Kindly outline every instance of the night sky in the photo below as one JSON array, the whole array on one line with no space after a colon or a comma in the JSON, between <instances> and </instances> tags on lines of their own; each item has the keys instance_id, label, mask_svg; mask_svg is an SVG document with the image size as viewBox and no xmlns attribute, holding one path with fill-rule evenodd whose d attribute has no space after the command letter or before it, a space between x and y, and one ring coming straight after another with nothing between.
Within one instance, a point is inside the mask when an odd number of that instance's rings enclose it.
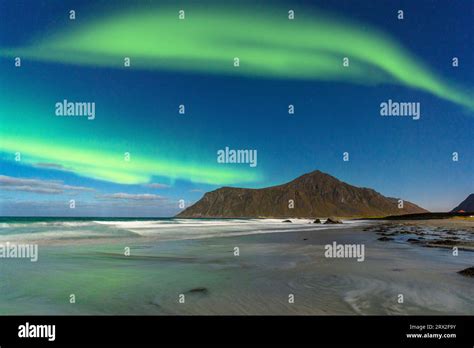
<instances>
[{"instance_id":1,"label":"night sky","mask_svg":"<svg viewBox=\"0 0 474 348\"><path fill-rule=\"evenodd\" d=\"M300 175L318 169L351 184L372 188L385 195L405 199L433 211L451 210L474 191L474 70L473 1L311 1L274 2L254 1L215 3L139 1L0 1L0 215L93 216L171 216L180 211L179 200L184 200L187 206L202 197L203 193L223 186L258 188L284 183ZM380 116L380 104L388 100L420 103L421 119ZM259 165L216 163L217 151L227 146L232 149L256 149ZM95 118L56 116L55 104L63 101L95 103ZM287 19L290 8L296 12L294 20ZM178 19L180 9L185 9L185 20ZM399 9L404 10L404 20L397 19ZM130 67L124 67L124 57L130 57ZM459 58L459 66L452 67L453 57ZM15 66L15 57L21 57L21 67ZM289 104L294 105L295 114L288 114ZM343 58L348 56L350 65L343 67ZM343 161L343 152L349 152L349 161ZM69 207L71 198L76 202L75 210ZM459 154L459 161L453 161L453 151ZM76 19L69 19L71 9L75 11ZM234 57L239 57L240 66L234 66ZM186 114L177 112L182 103ZM125 152L130 153L130 162L124 159Z\"/></svg>"}]
</instances>

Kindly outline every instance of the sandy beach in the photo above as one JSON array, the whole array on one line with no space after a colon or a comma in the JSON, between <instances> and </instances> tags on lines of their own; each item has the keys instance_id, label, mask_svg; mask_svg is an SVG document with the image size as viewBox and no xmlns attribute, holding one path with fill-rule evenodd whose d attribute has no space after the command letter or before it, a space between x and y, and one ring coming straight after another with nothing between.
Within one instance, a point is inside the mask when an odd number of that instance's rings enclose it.
<instances>
[{"instance_id":1,"label":"sandy beach","mask_svg":"<svg viewBox=\"0 0 474 348\"><path fill-rule=\"evenodd\" d=\"M70 222L68 227L58 222L39 225L35 237L30 223L28 239L18 231L25 226L3 225L0 237L0 242L38 242L40 255L37 262L21 259L5 259L0 262L1 272L5 279L0 286L0 311L4 314L139 314L162 315L172 314L301 315L440 314L474 314L474 278L461 275L458 271L474 266L473 252L469 251L474 237L474 224L470 221L347 221L341 225L316 225L304 220L293 223L235 220L198 221L172 220L155 222L86 222L76 225ZM364 245L365 256L363 262L350 258L329 258L325 256L325 247L334 243ZM451 247L442 244L429 246L407 240L423 237L432 244L450 237L467 247L454 256ZM75 303L70 303L70 294L75 294ZM124 253L126 248L131 252L127 257ZM378 240L388 236L390 240Z\"/></svg>"}]
</instances>

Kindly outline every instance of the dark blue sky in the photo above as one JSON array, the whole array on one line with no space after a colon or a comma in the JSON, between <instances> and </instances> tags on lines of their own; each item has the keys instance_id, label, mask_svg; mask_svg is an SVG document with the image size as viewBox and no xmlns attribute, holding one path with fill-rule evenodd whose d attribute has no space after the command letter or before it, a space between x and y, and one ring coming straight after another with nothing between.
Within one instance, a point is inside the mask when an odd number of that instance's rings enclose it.
<instances>
[{"instance_id":1,"label":"dark blue sky","mask_svg":"<svg viewBox=\"0 0 474 348\"><path fill-rule=\"evenodd\" d=\"M188 204L200 198L204 192L223 186L263 187L283 183L305 173L318 169L356 186L371 187L387 196L400 197L432 210L449 210L474 191L473 111L423 91L392 83L371 85L341 81L243 76L164 69L140 69L126 70L110 67L70 64L24 58L20 69L14 67L12 57L2 56L0 60L0 90L3 97L0 101L0 136L14 137L19 143L37 139L59 148L69 144L72 150L87 145L99 152L102 148L122 154L125 150L138 155L143 149L165 162L190 163L216 168L216 151L228 146L234 149L257 149L259 165L254 170L245 165L227 165L224 170L256 174L254 180L201 182L185 175L166 175L166 169L154 175L148 183L161 183L167 188L150 187L146 182L132 183L101 179L82 170L59 170L29 161L15 163L13 147L0 143L0 175L0 215L122 215L167 216L177 212L180 198ZM342 2L322 1L309 2L295 1L281 4L297 11L321 10L357 22L360 28L377 28L396 41L438 76L457 85L471 95L474 86L473 51L473 3L469 1L360 1ZM144 4L122 6L120 2L52 1L5 1L0 4L0 48L22 47L70 25L66 12L73 7L80 17L105 18L109 12L130 11ZM97 102L98 115L94 122L54 118L54 103L64 99ZM380 117L380 103L389 99L421 103L421 119ZM249 1L239 6L265 12L270 4ZM186 116L177 115L177 105L186 104ZM460 57L460 66L454 69L450 63L453 56ZM400 22L396 16L397 9L404 9L405 19ZM77 209L71 210L68 206L70 199L77 199ZM295 104L295 115L287 115L288 104ZM348 162L342 161L342 154L347 151L351 155ZM453 162L451 154L459 152L459 162Z\"/></svg>"}]
</instances>

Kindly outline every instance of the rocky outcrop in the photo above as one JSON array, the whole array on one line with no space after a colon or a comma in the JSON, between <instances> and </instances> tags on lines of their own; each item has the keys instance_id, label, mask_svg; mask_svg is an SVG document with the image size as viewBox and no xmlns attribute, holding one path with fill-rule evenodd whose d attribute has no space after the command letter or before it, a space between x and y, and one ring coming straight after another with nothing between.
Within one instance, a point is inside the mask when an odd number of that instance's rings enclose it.
<instances>
[{"instance_id":1,"label":"rocky outcrop","mask_svg":"<svg viewBox=\"0 0 474 348\"><path fill-rule=\"evenodd\" d=\"M337 219L333 217L329 217L329 219L328 217L324 224L342 224L342 221Z\"/></svg>"}]
</instances>

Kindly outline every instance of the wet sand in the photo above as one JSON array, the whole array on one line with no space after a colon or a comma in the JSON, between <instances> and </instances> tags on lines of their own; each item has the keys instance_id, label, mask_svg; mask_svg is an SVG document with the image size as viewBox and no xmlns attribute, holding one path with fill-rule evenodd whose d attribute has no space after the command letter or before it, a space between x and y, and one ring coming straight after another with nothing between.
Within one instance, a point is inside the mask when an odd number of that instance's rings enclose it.
<instances>
[{"instance_id":1,"label":"wet sand","mask_svg":"<svg viewBox=\"0 0 474 348\"><path fill-rule=\"evenodd\" d=\"M0 284L0 310L5 314L141 314L160 315L175 314L292 315L297 314L308 315L433 314L474 314L474 278L456 273L473 265L474 252L462 250L454 257L450 249L425 247L405 241L404 234L400 233L391 241L380 241L376 229L392 231L415 227L423 229L426 238L431 229L441 228L472 232L472 224L430 221L390 222L365 222L356 226L336 226L331 229L315 229L310 226L285 226L284 232L179 240L161 240L152 235L91 240L77 244L72 241L42 243L39 263L31 263L18 260L4 260L0 265L5 281ZM365 261L359 262L353 258L325 258L325 245L333 243L363 244L365 248ZM74 292L77 303L69 304L69 297ZM124 256L124 247L130 247L131 256ZM403 303L399 303L399 295L403 295ZM288 301L292 294L295 303ZM240 255L234 255L237 246ZM183 294L185 302L180 303Z\"/></svg>"},{"instance_id":2,"label":"wet sand","mask_svg":"<svg viewBox=\"0 0 474 348\"><path fill-rule=\"evenodd\" d=\"M413 221L413 220L393 222L387 222L365 228L364 230L374 232L382 236L379 240L384 241L390 241L394 240L412 243L427 247L443 248L452 249L455 247L459 250L474 251L474 220L470 219L436 219L428 220Z\"/></svg>"}]
</instances>

